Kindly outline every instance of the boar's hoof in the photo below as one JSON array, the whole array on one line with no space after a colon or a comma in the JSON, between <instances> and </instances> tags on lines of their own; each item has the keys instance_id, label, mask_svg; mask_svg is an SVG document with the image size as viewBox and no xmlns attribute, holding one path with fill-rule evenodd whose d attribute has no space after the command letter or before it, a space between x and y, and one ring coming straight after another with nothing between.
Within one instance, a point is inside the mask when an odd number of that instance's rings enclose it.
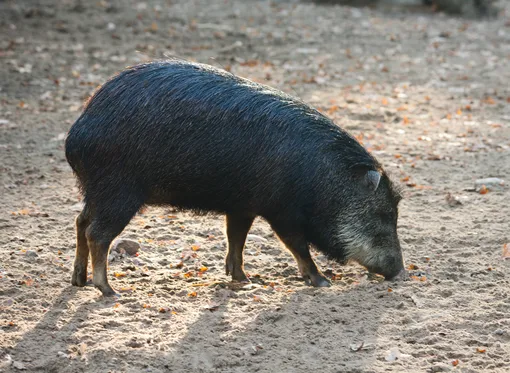
<instances>
[{"instance_id":1,"label":"boar's hoof","mask_svg":"<svg viewBox=\"0 0 510 373\"><path fill-rule=\"evenodd\" d=\"M114 291L114 290L110 288L111 289L101 290L103 296L106 297L120 297L120 295Z\"/></svg>"},{"instance_id":2,"label":"boar's hoof","mask_svg":"<svg viewBox=\"0 0 510 373\"><path fill-rule=\"evenodd\" d=\"M75 267L72 276L71 284L74 286L82 287L86 286L87 282L87 271L80 267Z\"/></svg>"},{"instance_id":3,"label":"boar's hoof","mask_svg":"<svg viewBox=\"0 0 510 373\"><path fill-rule=\"evenodd\" d=\"M251 282L243 270L242 267L237 266L237 267L233 265L230 261L228 261L225 268L226 270L226 276L231 275L233 281L235 281L245 283L249 283Z\"/></svg>"},{"instance_id":4,"label":"boar's hoof","mask_svg":"<svg viewBox=\"0 0 510 373\"><path fill-rule=\"evenodd\" d=\"M314 274L306 277L305 278L305 284L309 286L318 287L330 287L331 285L330 281L325 277L322 275L318 274Z\"/></svg>"},{"instance_id":5,"label":"boar's hoof","mask_svg":"<svg viewBox=\"0 0 510 373\"><path fill-rule=\"evenodd\" d=\"M242 283L251 283L251 281L245 274L243 278L243 276L237 276L239 277L232 276L232 280L235 281Z\"/></svg>"},{"instance_id":6,"label":"boar's hoof","mask_svg":"<svg viewBox=\"0 0 510 373\"><path fill-rule=\"evenodd\" d=\"M119 295L107 284L105 285L95 285L95 287L99 289L104 297L119 297Z\"/></svg>"}]
</instances>

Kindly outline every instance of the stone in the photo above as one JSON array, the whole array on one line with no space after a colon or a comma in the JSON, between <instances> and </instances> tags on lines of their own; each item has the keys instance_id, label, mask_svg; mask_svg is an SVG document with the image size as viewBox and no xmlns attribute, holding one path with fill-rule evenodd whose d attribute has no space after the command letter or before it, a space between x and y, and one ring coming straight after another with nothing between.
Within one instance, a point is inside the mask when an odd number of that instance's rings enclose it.
<instances>
[{"instance_id":1,"label":"stone","mask_svg":"<svg viewBox=\"0 0 510 373\"><path fill-rule=\"evenodd\" d=\"M111 250L122 254L124 252L129 255L133 256L137 254L141 247L139 243L135 241L126 239L117 239L113 244Z\"/></svg>"}]
</instances>

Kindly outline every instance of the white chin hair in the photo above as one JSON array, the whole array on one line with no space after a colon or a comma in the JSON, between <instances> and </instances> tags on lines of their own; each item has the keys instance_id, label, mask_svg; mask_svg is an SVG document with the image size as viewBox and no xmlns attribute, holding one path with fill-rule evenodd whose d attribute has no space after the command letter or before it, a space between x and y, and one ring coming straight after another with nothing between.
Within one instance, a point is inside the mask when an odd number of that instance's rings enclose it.
<instances>
[{"instance_id":1,"label":"white chin hair","mask_svg":"<svg viewBox=\"0 0 510 373\"><path fill-rule=\"evenodd\" d=\"M369 238L363 235L352 226L345 226L337 236L345 247L346 257L349 260L355 261L364 266L369 267L375 267L380 259L375 250L374 250Z\"/></svg>"}]
</instances>

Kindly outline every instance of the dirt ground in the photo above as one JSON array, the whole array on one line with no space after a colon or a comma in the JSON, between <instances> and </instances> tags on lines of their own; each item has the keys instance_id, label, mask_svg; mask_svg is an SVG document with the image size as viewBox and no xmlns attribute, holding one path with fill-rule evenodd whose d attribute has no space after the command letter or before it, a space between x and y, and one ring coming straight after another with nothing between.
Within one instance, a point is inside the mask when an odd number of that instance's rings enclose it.
<instances>
[{"instance_id":1,"label":"dirt ground","mask_svg":"<svg viewBox=\"0 0 510 373\"><path fill-rule=\"evenodd\" d=\"M2 372L330 372L510 372L510 260L505 260L505 244L510 242L510 6L505 3L499 19L478 21L448 17L416 7L367 9L314 4L310 2L205 0L179 1L22 1L4 0L0 2L0 366ZM244 287L230 283L224 272L225 243L222 217L199 217L165 208L150 208L135 217L121 237L139 241L143 245L138 257L112 254L109 273L111 283L123 295L118 299L104 299L94 287L73 288L70 283L75 244L74 219L80 209L80 197L63 151L65 135L91 93L111 75L136 62L173 55L223 67L241 76L266 83L310 102L360 139L403 186L405 198L401 204L399 228L406 264L420 275L407 282L382 282L357 265L340 266L317 254L317 263L334 278L332 288L310 289L299 277L293 258L280 244L264 221L256 221L246 246L246 269L255 283ZM506 178L507 186L490 188L485 194L472 191L476 179L490 177Z\"/></svg>"}]
</instances>

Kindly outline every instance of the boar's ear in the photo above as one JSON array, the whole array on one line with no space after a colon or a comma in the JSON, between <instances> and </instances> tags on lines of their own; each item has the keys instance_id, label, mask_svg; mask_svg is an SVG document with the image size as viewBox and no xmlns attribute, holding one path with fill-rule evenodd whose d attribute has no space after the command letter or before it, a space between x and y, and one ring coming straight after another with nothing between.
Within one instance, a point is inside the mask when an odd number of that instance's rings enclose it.
<instances>
[{"instance_id":1,"label":"boar's ear","mask_svg":"<svg viewBox=\"0 0 510 373\"><path fill-rule=\"evenodd\" d=\"M377 190L381 178L381 174L377 171L373 170L369 170L366 174L365 179L369 188L373 190L373 191Z\"/></svg>"},{"instance_id":2,"label":"boar's ear","mask_svg":"<svg viewBox=\"0 0 510 373\"><path fill-rule=\"evenodd\" d=\"M373 191L377 190L381 178L381 174L377 171L372 168L372 166L363 164L358 164L353 167L356 177L360 179L364 185Z\"/></svg>"}]
</instances>

